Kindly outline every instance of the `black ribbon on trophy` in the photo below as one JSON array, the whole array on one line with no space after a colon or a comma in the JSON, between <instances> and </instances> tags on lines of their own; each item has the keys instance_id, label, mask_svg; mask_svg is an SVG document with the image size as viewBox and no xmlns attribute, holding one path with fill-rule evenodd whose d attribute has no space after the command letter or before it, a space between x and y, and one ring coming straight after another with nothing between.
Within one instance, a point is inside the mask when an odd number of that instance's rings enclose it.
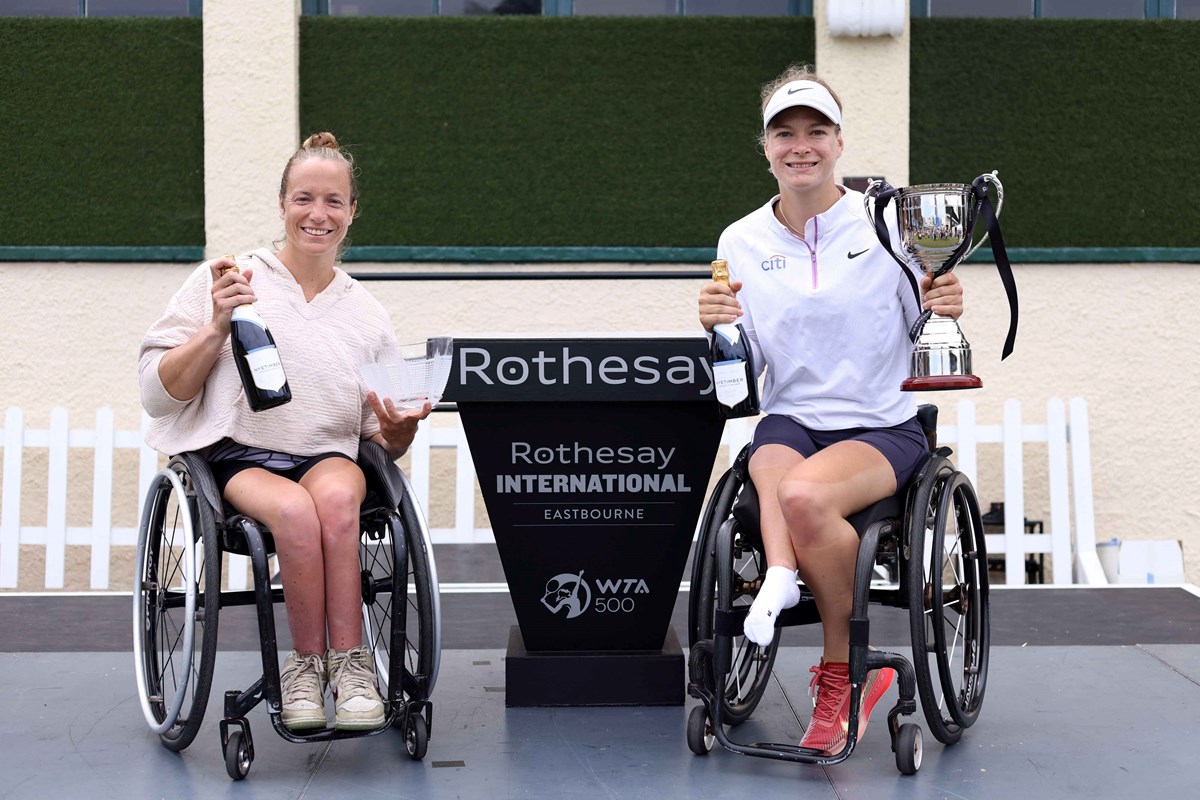
<instances>
[{"instance_id":1,"label":"black ribbon on trophy","mask_svg":"<svg viewBox=\"0 0 1200 800\"><path fill-rule=\"evenodd\" d=\"M983 241L971 245L975 225L983 223L1008 301L1010 313L1009 328L1002 352L1002 360L1013 352L1018 320L1018 303L1016 285L998 222L999 206L993 206L987 183L996 183L998 204L1003 205L1003 188L994 172L980 176L971 184L930 184L896 189L882 180L871 183L865 194L874 200L873 221L877 237L887 251L901 266L920 308L921 296L912 268L917 268L934 278L948 272L973 252ZM974 388L982 385L979 379L970 374L970 348L955 321L939 317L927 310L922 312L908 334L915 345L910 378L903 387L907 390ZM884 214L893 199L897 209L902 255L894 252ZM932 334L925 330L932 317L938 324Z\"/></svg>"}]
</instances>

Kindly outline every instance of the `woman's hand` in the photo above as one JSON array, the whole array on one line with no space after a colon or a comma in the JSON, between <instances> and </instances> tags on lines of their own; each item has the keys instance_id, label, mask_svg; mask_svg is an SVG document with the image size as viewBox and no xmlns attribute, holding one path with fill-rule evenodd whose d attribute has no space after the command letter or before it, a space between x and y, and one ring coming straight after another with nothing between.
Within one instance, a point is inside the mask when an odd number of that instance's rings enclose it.
<instances>
[{"instance_id":1,"label":"woman's hand","mask_svg":"<svg viewBox=\"0 0 1200 800\"><path fill-rule=\"evenodd\" d=\"M253 302L257 299L250 285L253 272L249 267L240 273L229 268L237 266L231 258L218 258L209 263L213 275L212 294L212 324L223 337L229 335L231 327L230 319L233 311L238 306ZM222 269L228 270L222 275Z\"/></svg>"},{"instance_id":2,"label":"woman's hand","mask_svg":"<svg viewBox=\"0 0 1200 800\"><path fill-rule=\"evenodd\" d=\"M198 395L219 358L230 334L231 326L230 319L233 309L242 304L255 301L255 295L249 284L252 272L248 268L243 275L230 270L221 276L221 269L236 266L231 258L219 258L209 262L212 279L212 318L208 324L199 328L188 341L167 351L159 361L158 370L160 382L169 395L179 401L189 401Z\"/></svg>"},{"instance_id":3,"label":"woman's hand","mask_svg":"<svg viewBox=\"0 0 1200 800\"><path fill-rule=\"evenodd\" d=\"M962 286L954 272L947 272L933 280L928 274L921 279L921 285L924 309L930 310L939 315L956 320L963 314L963 291Z\"/></svg>"},{"instance_id":4,"label":"woman's hand","mask_svg":"<svg viewBox=\"0 0 1200 800\"><path fill-rule=\"evenodd\" d=\"M735 296L742 287L742 282L735 280L728 284L717 282L710 282L702 288L699 297L699 319L706 331L711 331L715 325L734 322L743 314L742 309Z\"/></svg>"},{"instance_id":5,"label":"woman's hand","mask_svg":"<svg viewBox=\"0 0 1200 800\"><path fill-rule=\"evenodd\" d=\"M381 399L373 392L369 392L367 398L380 423L380 433L371 438L390 452L393 457L398 457L407 451L415 436L419 421L426 419L433 408L427 400L421 409L397 409L390 398Z\"/></svg>"}]
</instances>

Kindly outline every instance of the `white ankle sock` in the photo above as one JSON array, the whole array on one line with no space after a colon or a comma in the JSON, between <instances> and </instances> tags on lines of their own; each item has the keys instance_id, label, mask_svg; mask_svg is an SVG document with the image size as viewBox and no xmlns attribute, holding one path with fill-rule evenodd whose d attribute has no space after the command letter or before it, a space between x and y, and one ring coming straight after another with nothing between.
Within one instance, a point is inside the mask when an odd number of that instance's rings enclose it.
<instances>
[{"instance_id":1,"label":"white ankle sock","mask_svg":"<svg viewBox=\"0 0 1200 800\"><path fill-rule=\"evenodd\" d=\"M756 644L763 646L769 645L774 636L775 622L780 611L797 605L800 599L800 592L796 582L796 571L782 566L770 566L767 571L761 588L752 604L744 623L744 632L746 637Z\"/></svg>"}]
</instances>

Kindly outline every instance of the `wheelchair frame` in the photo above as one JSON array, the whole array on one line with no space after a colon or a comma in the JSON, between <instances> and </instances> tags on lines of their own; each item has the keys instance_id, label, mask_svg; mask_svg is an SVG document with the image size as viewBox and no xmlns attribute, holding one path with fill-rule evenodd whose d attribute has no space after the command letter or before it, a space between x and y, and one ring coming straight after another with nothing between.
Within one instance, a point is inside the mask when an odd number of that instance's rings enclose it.
<instances>
[{"instance_id":1,"label":"wheelchair frame","mask_svg":"<svg viewBox=\"0 0 1200 800\"><path fill-rule=\"evenodd\" d=\"M207 463L193 452L175 456L153 481L145 499L137 549L133 610L135 671L142 710L151 729L168 749L179 751L191 744L200 729L211 688L220 607L256 605L260 635L263 673L248 689L226 691L220 734L228 775L238 781L247 775L255 753L246 714L264 700L275 732L290 742L312 742L377 735L395 725L403 729L407 754L419 761L426 753L432 720L431 696L440 664L440 614L436 570L429 532L406 477L376 443L363 441L359 461L367 476L368 495L360 515L360 573L362 582L364 641L373 651L385 709L384 725L366 731L342 731L332 728L296 733L283 726L280 673L273 604L283 600L283 589L271 586L268 558L274 547L269 530L243 514L227 517ZM252 590L221 592L222 555L226 552L250 556L254 585ZM405 576L402 592L394 591L399 575Z\"/></svg>"},{"instance_id":2,"label":"wheelchair frame","mask_svg":"<svg viewBox=\"0 0 1200 800\"><path fill-rule=\"evenodd\" d=\"M748 482L749 447L744 448L717 485L702 518L689 599L689 694L704 702L691 711L687 725L688 747L701 756L708 753L715 742L739 754L821 765L838 764L850 756L856 746L861 692L869 671L887 666L896 670L899 698L886 717L899 771L911 775L919 769L923 746L920 725L899 722L899 717L915 714L917 693L932 734L945 745L956 743L978 717L986 685L989 644L987 559L977 500L968 478L951 465L949 448L937 448L932 438L936 427L936 408L923 405L920 415L931 440L931 452L907 488L848 518L860 534L850 631L851 705L846 745L833 756L787 743L738 743L726 731L749 719L765 691L779 647L780 634L764 648L742 637L744 618L767 570L755 510L742 494ZM908 608L914 659L869 648L868 602ZM779 614L777 628L821 621L811 592L802 587L800 604ZM888 586L873 585L877 560L892 579Z\"/></svg>"}]
</instances>

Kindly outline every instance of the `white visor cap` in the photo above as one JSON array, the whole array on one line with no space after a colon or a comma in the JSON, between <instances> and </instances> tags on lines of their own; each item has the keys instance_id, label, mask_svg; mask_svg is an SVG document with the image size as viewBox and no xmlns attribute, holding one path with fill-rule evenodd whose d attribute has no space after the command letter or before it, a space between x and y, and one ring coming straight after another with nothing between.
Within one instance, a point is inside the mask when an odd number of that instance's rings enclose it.
<instances>
[{"instance_id":1,"label":"white visor cap","mask_svg":"<svg viewBox=\"0 0 1200 800\"><path fill-rule=\"evenodd\" d=\"M821 84L811 80L796 80L788 83L778 89L771 97L766 106L763 117L764 132L773 118L781 112L792 107L809 107L823 114L837 126L841 126L841 112L831 93Z\"/></svg>"}]
</instances>

